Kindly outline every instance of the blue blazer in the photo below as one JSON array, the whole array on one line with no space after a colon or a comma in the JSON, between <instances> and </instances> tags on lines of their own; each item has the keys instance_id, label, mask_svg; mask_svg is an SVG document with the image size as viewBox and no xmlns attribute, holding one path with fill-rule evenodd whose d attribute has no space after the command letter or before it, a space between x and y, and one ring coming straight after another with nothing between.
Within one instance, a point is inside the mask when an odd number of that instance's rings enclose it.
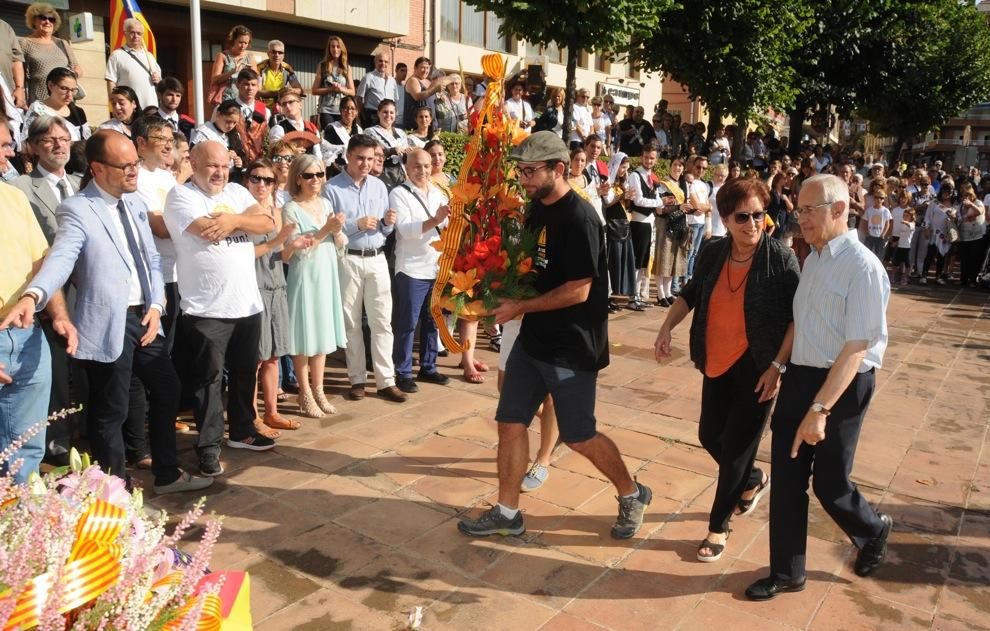
<instances>
[{"instance_id":1,"label":"blue blazer","mask_svg":"<svg viewBox=\"0 0 990 631\"><path fill-rule=\"evenodd\" d=\"M44 308L53 293L70 280L76 288L74 323L78 332L78 347L75 358L107 363L115 361L122 352L126 320L131 269L126 260L128 245L120 236L94 183L90 183L86 188L61 203L56 210L58 226L54 241L38 273L29 285L43 293L38 309ZM159 257L151 231L145 204L134 194L124 194L123 199L137 229L136 238L150 274L151 296L146 298L146 309L152 304L165 306L164 286ZM164 334L159 326L159 336Z\"/></svg>"}]
</instances>

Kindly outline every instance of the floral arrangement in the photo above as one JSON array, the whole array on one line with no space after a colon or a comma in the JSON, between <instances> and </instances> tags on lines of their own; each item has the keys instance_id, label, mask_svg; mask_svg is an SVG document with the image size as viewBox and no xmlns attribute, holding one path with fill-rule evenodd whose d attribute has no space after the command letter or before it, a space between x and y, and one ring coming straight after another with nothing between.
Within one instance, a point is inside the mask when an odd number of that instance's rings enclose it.
<instances>
[{"instance_id":1,"label":"floral arrangement","mask_svg":"<svg viewBox=\"0 0 990 631\"><path fill-rule=\"evenodd\" d=\"M7 474L0 478L0 629L182 631L221 629L223 620L222 604L218 595L223 586L222 581L203 587L212 548L222 528L219 517L206 519L204 533L193 556L176 550L179 541L203 516L202 499L180 521L171 534L166 536L164 515L153 519L145 514L141 490L128 491L122 479L105 473L85 455L70 451L70 465L50 472L43 477L33 473L26 484L14 485L12 475L19 469L20 461L11 463ZM8 463L23 443L46 426L40 422L0 454L0 465Z\"/></svg>"},{"instance_id":2,"label":"floral arrangement","mask_svg":"<svg viewBox=\"0 0 990 631\"><path fill-rule=\"evenodd\" d=\"M463 347L455 342L441 323L444 309L463 319L483 319L503 298L520 299L536 295L531 286L533 278L531 253L534 249L536 239L523 228L524 197L509 156L511 149L526 137L527 133L503 113L505 62L501 55L486 55L481 62L489 81L483 105L472 117L471 127L474 131L468 141L458 180L451 188L451 221L437 245L441 253L440 268L433 295L432 310L445 346L455 352L462 352Z\"/></svg>"}]
</instances>

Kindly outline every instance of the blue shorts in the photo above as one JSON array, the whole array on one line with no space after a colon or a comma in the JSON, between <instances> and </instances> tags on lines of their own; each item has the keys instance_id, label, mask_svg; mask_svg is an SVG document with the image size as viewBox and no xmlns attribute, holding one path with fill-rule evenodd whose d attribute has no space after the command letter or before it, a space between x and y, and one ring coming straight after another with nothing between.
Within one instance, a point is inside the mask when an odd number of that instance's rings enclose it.
<instances>
[{"instance_id":1,"label":"blue shorts","mask_svg":"<svg viewBox=\"0 0 990 631\"><path fill-rule=\"evenodd\" d=\"M515 343L507 360L501 394L495 417L496 421L502 423L519 423L529 427L540 405L549 393L554 404L561 440L566 443L577 443L592 439L597 433L595 411L597 371L583 371L558 366L534 359L523 348L521 343Z\"/></svg>"}]
</instances>

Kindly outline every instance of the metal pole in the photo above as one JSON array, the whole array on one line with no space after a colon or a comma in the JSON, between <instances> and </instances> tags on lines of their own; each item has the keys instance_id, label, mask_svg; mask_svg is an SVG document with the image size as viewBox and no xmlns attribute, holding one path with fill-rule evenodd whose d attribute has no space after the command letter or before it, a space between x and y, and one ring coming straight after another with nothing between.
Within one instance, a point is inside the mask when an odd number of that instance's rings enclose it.
<instances>
[{"instance_id":1,"label":"metal pole","mask_svg":"<svg viewBox=\"0 0 990 631\"><path fill-rule=\"evenodd\" d=\"M200 19L200 0L190 0L190 20L192 47L193 92L194 114L198 125L205 124L204 106L202 41Z\"/></svg>"}]
</instances>

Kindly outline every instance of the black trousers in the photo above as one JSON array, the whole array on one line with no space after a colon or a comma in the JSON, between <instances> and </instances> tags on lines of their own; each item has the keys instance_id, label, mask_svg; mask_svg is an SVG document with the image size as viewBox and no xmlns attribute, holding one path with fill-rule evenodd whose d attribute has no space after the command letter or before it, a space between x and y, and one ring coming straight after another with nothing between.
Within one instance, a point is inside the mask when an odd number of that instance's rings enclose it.
<instances>
[{"instance_id":1,"label":"black trousers","mask_svg":"<svg viewBox=\"0 0 990 631\"><path fill-rule=\"evenodd\" d=\"M48 343L51 355L52 381L48 410L49 414L73 407L73 399L71 395L70 359L66 351L66 339L54 331L51 319L45 315L39 318L41 328ZM49 424L46 429L46 456L65 456L71 447L71 440L74 433L75 415L58 420Z\"/></svg>"},{"instance_id":2,"label":"black trousers","mask_svg":"<svg viewBox=\"0 0 990 631\"><path fill-rule=\"evenodd\" d=\"M763 472L753 466L771 401L760 403L754 390L761 375L748 351L725 373L715 378L704 377L703 385L699 437L701 444L718 464L718 478L709 521L709 532L728 532L730 519L743 492L761 485Z\"/></svg>"},{"instance_id":3,"label":"black trousers","mask_svg":"<svg viewBox=\"0 0 990 631\"><path fill-rule=\"evenodd\" d=\"M945 258L935 245L928 245L926 257L923 265L922 278L927 278L932 262L935 261L936 271L936 278L941 277L944 266Z\"/></svg>"},{"instance_id":4,"label":"black trousers","mask_svg":"<svg viewBox=\"0 0 990 631\"><path fill-rule=\"evenodd\" d=\"M186 314L182 315L183 328L195 373L195 417L199 434L197 450L201 455L220 453L224 430L223 377L226 366L228 390L227 416L230 439L239 440L255 434L253 402L259 356L259 343L262 315L259 313L248 317L228 319L199 317Z\"/></svg>"},{"instance_id":5,"label":"black trousers","mask_svg":"<svg viewBox=\"0 0 990 631\"><path fill-rule=\"evenodd\" d=\"M983 262L984 248L984 244L983 239L968 241L959 241L960 263L960 284L965 285L976 281L978 275Z\"/></svg>"},{"instance_id":6,"label":"black trousers","mask_svg":"<svg viewBox=\"0 0 990 631\"><path fill-rule=\"evenodd\" d=\"M146 329L141 324L142 315L128 310L126 321L123 348L120 356L113 362L106 363L88 360L84 362L90 389L88 422L90 429L89 439L94 458L113 475L126 478L123 426L129 410L132 374L136 374L149 393L150 413L148 417L152 468L156 485L170 484L179 477L174 421L178 410L179 381L165 348L165 339L158 335L148 346L140 346L140 339Z\"/></svg>"},{"instance_id":7,"label":"black trousers","mask_svg":"<svg viewBox=\"0 0 990 631\"><path fill-rule=\"evenodd\" d=\"M836 403L826 424L825 440L814 446L804 444L800 447L797 458L791 459L790 452L797 430L827 376L827 369L791 365L784 376L776 408L771 421L772 435L771 463L774 477L771 493L770 520L770 561L771 577L781 580L799 579L805 576L809 500L807 492L812 471L814 475L812 486L815 494L828 514L858 548L881 533L883 524L878 515L849 479L862 423L875 387L875 371L858 374Z\"/></svg>"}]
</instances>

